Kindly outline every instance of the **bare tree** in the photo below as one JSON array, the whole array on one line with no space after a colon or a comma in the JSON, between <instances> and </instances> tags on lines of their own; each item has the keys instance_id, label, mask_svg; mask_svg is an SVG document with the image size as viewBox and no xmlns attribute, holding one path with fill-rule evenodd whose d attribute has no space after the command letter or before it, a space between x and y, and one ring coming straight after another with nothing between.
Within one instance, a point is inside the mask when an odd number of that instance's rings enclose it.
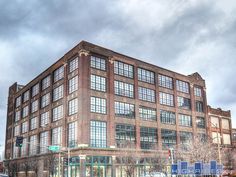
<instances>
[{"instance_id":1,"label":"bare tree","mask_svg":"<svg viewBox=\"0 0 236 177\"><path fill-rule=\"evenodd\" d=\"M45 161L45 165L47 169L49 172L50 176L53 176L55 173L57 165L57 159L55 153L51 152L47 155L47 159Z\"/></svg>"},{"instance_id":2,"label":"bare tree","mask_svg":"<svg viewBox=\"0 0 236 177\"><path fill-rule=\"evenodd\" d=\"M18 166L17 162L12 161L8 161L6 164L6 168L7 166L9 176L14 177L18 176L17 175L18 170L19 166Z\"/></svg>"},{"instance_id":3,"label":"bare tree","mask_svg":"<svg viewBox=\"0 0 236 177\"><path fill-rule=\"evenodd\" d=\"M20 171L24 171L25 172L25 176L28 177L28 172L30 171L31 163L31 162L28 158L24 160L20 165Z\"/></svg>"},{"instance_id":4,"label":"bare tree","mask_svg":"<svg viewBox=\"0 0 236 177\"><path fill-rule=\"evenodd\" d=\"M230 148L224 148L222 151L222 162L226 170L227 168L229 174L231 170L236 169L235 162L236 162L235 157L236 159L236 153L234 149Z\"/></svg>"},{"instance_id":5,"label":"bare tree","mask_svg":"<svg viewBox=\"0 0 236 177\"><path fill-rule=\"evenodd\" d=\"M208 162L213 159L217 159L218 157L218 153L216 145L214 144L213 143L211 138L206 138L208 137L202 138L204 137L197 135L199 136L195 136L193 140L188 142L189 143L182 144L177 146L175 153L176 159L179 160L185 160L191 162L201 161L205 163Z\"/></svg>"},{"instance_id":6,"label":"bare tree","mask_svg":"<svg viewBox=\"0 0 236 177\"><path fill-rule=\"evenodd\" d=\"M149 165L150 167L148 171L150 175L151 176L152 176L154 172L163 172L164 167L165 167L168 162L168 156L163 153L157 151L153 157L149 159Z\"/></svg>"},{"instance_id":7,"label":"bare tree","mask_svg":"<svg viewBox=\"0 0 236 177\"><path fill-rule=\"evenodd\" d=\"M117 157L117 161L121 164L122 171L124 171L128 177L134 177L135 173L135 169L137 168L137 164L139 163L140 157L139 157L135 147L135 144L128 141L123 141L119 143L120 148L122 148L122 153L121 157Z\"/></svg>"},{"instance_id":8,"label":"bare tree","mask_svg":"<svg viewBox=\"0 0 236 177\"><path fill-rule=\"evenodd\" d=\"M38 176L39 165L38 167L39 163L38 165L38 159L35 157L31 159L30 168L33 172L34 170L35 176Z\"/></svg>"}]
</instances>

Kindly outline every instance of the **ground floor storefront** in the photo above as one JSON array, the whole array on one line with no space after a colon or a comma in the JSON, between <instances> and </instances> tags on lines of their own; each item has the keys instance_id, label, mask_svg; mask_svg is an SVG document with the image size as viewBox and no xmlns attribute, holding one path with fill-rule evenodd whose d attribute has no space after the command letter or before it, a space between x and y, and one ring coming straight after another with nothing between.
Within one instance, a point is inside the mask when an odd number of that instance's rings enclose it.
<instances>
[{"instance_id":1,"label":"ground floor storefront","mask_svg":"<svg viewBox=\"0 0 236 177\"><path fill-rule=\"evenodd\" d=\"M151 151L143 152L131 151L127 153L127 151L124 152L111 149L112 150L107 151L99 149L96 150L92 149L82 149L78 150L71 150L69 157L67 153L49 153L44 155L40 155L33 157L28 157L11 160L5 162L6 171L13 177L17 176L18 177L69 177L125 177L129 176L136 177L141 177L152 168L167 173L170 168L170 161L167 156L163 155L157 157L157 152Z\"/></svg>"}]
</instances>

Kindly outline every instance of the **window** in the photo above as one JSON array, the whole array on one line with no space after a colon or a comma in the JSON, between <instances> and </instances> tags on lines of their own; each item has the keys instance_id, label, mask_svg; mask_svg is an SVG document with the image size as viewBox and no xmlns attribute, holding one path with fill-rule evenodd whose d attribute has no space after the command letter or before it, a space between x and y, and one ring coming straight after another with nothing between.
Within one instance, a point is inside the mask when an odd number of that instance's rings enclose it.
<instances>
[{"instance_id":1,"label":"window","mask_svg":"<svg viewBox=\"0 0 236 177\"><path fill-rule=\"evenodd\" d=\"M63 77L64 79L64 66L61 66L61 67L54 71L54 82L56 82L62 79Z\"/></svg>"},{"instance_id":2,"label":"window","mask_svg":"<svg viewBox=\"0 0 236 177\"><path fill-rule=\"evenodd\" d=\"M142 120L155 121L157 120L156 111L156 109L146 107L140 106L139 109L139 113L140 117Z\"/></svg>"},{"instance_id":3,"label":"window","mask_svg":"<svg viewBox=\"0 0 236 177\"><path fill-rule=\"evenodd\" d=\"M13 147L13 158L15 158L19 157L19 147L16 147L16 142L14 142Z\"/></svg>"},{"instance_id":4,"label":"window","mask_svg":"<svg viewBox=\"0 0 236 177\"><path fill-rule=\"evenodd\" d=\"M181 144L186 146L186 148L190 148L187 146L189 146L193 139L193 136L191 132L180 131L180 142Z\"/></svg>"},{"instance_id":5,"label":"window","mask_svg":"<svg viewBox=\"0 0 236 177\"><path fill-rule=\"evenodd\" d=\"M20 134L20 125L18 125L14 127L14 136L19 136Z\"/></svg>"},{"instance_id":6,"label":"window","mask_svg":"<svg viewBox=\"0 0 236 177\"><path fill-rule=\"evenodd\" d=\"M37 124L37 117L33 117L35 118L30 119L30 130L33 130L37 128L38 127Z\"/></svg>"},{"instance_id":7,"label":"window","mask_svg":"<svg viewBox=\"0 0 236 177\"><path fill-rule=\"evenodd\" d=\"M69 106L68 111L69 111L69 115L72 115L78 112L78 99L76 98L77 99L70 100L68 106Z\"/></svg>"},{"instance_id":8,"label":"window","mask_svg":"<svg viewBox=\"0 0 236 177\"><path fill-rule=\"evenodd\" d=\"M152 84L156 83L155 82L155 73L151 71L145 69L139 68L138 69L138 80L141 81L146 82Z\"/></svg>"},{"instance_id":9,"label":"window","mask_svg":"<svg viewBox=\"0 0 236 177\"><path fill-rule=\"evenodd\" d=\"M62 98L63 98L63 92L64 88L63 85L60 85L60 86L54 89L53 92L53 101L56 101Z\"/></svg>"},{"instance_id":10,"label":"window","mask_svg":"<svg viewBox=\"0 0 236 177\"><path fill-rule=\"evenodd\" d=\"M196 111L199 112L204 112L203 104L204 103L200 101L196 101L195 105L196 107Z\"/></svg>"},{"instance_id":11,"label":"window","mask_svg":"<svg viewBox=\"0 0 236 177\"><path fill-rule=\"evenodd\" d=\"M176 145L176 138L177 140L176 135L176 131L172 130L165 129L161 129L162 143L162 147L163 149L167 149Z\"/></svg>"},{"instance_id":12,"label":"window","mask_svg":"<svg viewBox=\"0 0 236 177\"><path fill-rule=\"evenodd\" d=\"M202 97L202 89L198 87L194 87L194 95L200 97Z\"/></svg>"},{"instance_id":13,"label":"window","mask_svg":"<svg viewBox=\"0 0 236 177\"><path fill-rule=\"evenodd\" d=\"M159 74L158 76L159 86L171 89L173 89L173 79L170 77L162 75Z\"/></svg>"},{"instance_id":14,"label":"window","mask_svg":"<svg viewBox=\"0 0 236 177\"><path fill-rule=\"evenodd\" d=\"M68 126L68 147L72 148L75 147L76 147L77 143L77 126L76 122L71 122L73 123L69 123Z\"/></svg>"},{"instance_id":15,"label":"window","mask_svg":"<svg viewBox=\"0 0 236 177\"><path fill-rule=\"evenodd\" d=\"M205 118L203 117L197 117L196 124L197 122L197 127L200 128L205 128Z\"/></svg>"},{"instance_id":16,"label":"window","mask_svg":"<svg viewBox=\"0 0 236 177\"><path fill-rule=\"evenodd\" d=\"M115 102L115 115L118 116L129 118L134 118L135 114L135 111L134 106L135 105L126 103L120 102Z\"/></svg>"},{"instance_id":17,"label":"window","mask_svg":"<svg viewBox=\"0 0 236 177\"><path fill-rule=\"evenodd\" d=\"M69 72L71 72L77 69L78 67L78 58L75 58L69 61Z\"/></svg>"},{"instance_id":18,"label":"window","mask_svg":"<svg viewBox=\"0 0 236 177\"><path fill-rule=\"evenodd\" d=\"M177 90L181 92L188 93L189 93L189 83L183 81L177 80L176 81Z\"/></svg>"},{"instance_id":19,"label":"window","mask_svg":"<svg viewBox=\"0 0 236 177\"><path fill-rule=\"evenodd\" d=\"M48 146L47 148L48 144L49 132L47 131L45 132L40 133L40 153L47 153L48 151Z\"/></svg>"},{"instance_id":20,"label":"window","mask_svg":"<svg viewBox=\"0 0 236 177\"><path fill-rule=\"evenodd\" d=\"M19 121L20 119L21 111L19 110L20 111L16 111L15 114L15 122Z\"/></svg>"},{"instance_id":21,"label":"window","mask_svg":"<svg viewBox=\"0 0 236 177\"><path fill-rule=\"evenodd\" d=\"M29 155L33 155L37 154L37 150L38 144L37 139L37 135L32 135L34 136L30 136L29 149Z\"/></svg>"},{"instance_id":22,"label":"window","mask_svg":"<svg viewBox=\"0 0 236 177\"><path fill-rule=\"evenodd\" d=\"M42 90L44 90L50 86L51 76L50 75L46 77L42 80Z\"/></svg>"},{"instance_id":23,"label":"window","mask_svg":"<svg viewBox=\"0 0 236 177\"><path fill-rule=\"evenodd\" d=\"M159 94L160 104L170 106L174 106L174 96L171 94L160 92Z\"/></svg>"},{"instance_id":24,"label":"window","mask_svg":"<svg viewBox=\"0 0 236 177\"><path fill-rule=\"evenodd\" d=\"M191 116L182 114L179 114L179 125L184 126L192 127L190 126L192 126L192 120Z\"/></svg>"},{"instance_id":25,"label":"window","mask_svg":"<svg viewBox=\"0 0 236 177\"><path fill-rule=\"evenodd\" d=\"M170 124L175 125L176 123L176 118L175 113L170 111L160 110L160 115L161 123L166 124Z\"/></svg>"},{"instance_id":26,"label":"window","mask_svg":"<svg viewBox=\"0 0 236 177\"><path fill-rule=\"evenodd\" d=\"M178 96L177 98L178 106L179 108L191 110L191 100L190 99Z\"/></svg>"},{"instance_id":27,"label":"window","mask_svg":"<svg viewBox=\"0 0 236 177\"><path fill-rule=\"evenodd\" d=\"M16 107L19 107L21 103L21 96L20 96L18 97L17 97L15 101L16 103L15 102Z\"/></svg>"},{"instance_id":28,"label":"window","mask_svg":"<svg viewBox=\"0 0 236 177\"><path fill-rule=\"evenodd\" d=\"M157 129L155 128L144 127L140 127L140 137L141 145L141 149L156 149L157 147L156 148L157 142Z\"/></svg>"},{"instance_id":29,"label":"window","mask_svg":"<svg viewBox=\"0 0 236 177\"><path fill-rule=\"evenodd\" d=\"M53 115L52 118L53 116L53 121L56 121L62 118L63 116L63 105L61 105L53 109Z\"/></svg>"},{"instance_id":30,"label":"window","mask_svg":"<svg viewBox=\"0 0 236 177\"><path fill-rule=\"evenodd\" d=\"M91 81L90 79L91 83L91 89L99 91L106 92L106 78L104 77L93 75L91 75Z\"/></svg>"},{"instance_id":31,"label":"window","mask_svg":"<svg viewBox=\"0 0 236 177\"><path fill-rule=\"evenodd\" d=\"M50 103L50 93L48 93L44 95L41 97L41 108L43 108L49 105Z\"/></svg>"},{"instance_id":32,"label":"window","mask_svg":"<svg viewBox=\"0 0 236 177\"><path fill-rule=\"evenodd\" d=\"M23 94L23 102L25 102L29 100L29 90L27 91Z\"/></svg>"},{"instance_id":33,"label":"window","mask_svg":"<svg viewBox=\"0 0 236 177\"><path fill-rule=\"evenodd\" d=\"M230 129L229 120L227 119L222 118L222 128L228 130Z\"/></svg>"},{"instance_id":34,"label":"window","mask_svg":"<svg viewBox=\"0 0 236 177\"><path fill-rule=\"evenodd\" d=\"M44 112L46 113L42 113L40 119L40 125L41 127L45 127L45 124L46 126L49 122L49 112Z\"/></svg>"},{"instance_id":35,"label":"window","mask_svg":"<svg viewBox=\"0 0 236 177\"><path fill-rule=\"evenodd\" d=\"M72 78L69 80L69 94L70 94L78 90L78 76L76 76Z\"/></svg>"},{"instance_id":36,"label":"window","mask_svg":"<svg viewBox=\"0 0 236 177\"><path fill-rule=\"evenodd\" d=\"M33 86L32 89L32 97L36 96L39 92L39 84L37 84Z\"/></svg>"},{"instance_id":37,"label":"window","mask_svg":"<svg viewBox=\"0 0 236 177\"><path fill-rule=\"evenodd\" d=\"M231 145L231 139L230 134L223 134L223 143L226 145Z\"/></svg>"},{"instance_id":38,"label":"window","mask_svg":"<svg viewBox=\"0 0 236 177\"><path fill-rule=\"evenodd\" d=\"M124 63L120 61L114 61L114 73L119 75L131 78L135 77L134 76L134 67L131 65Z\"/></svg>"},{"instance_id":39,"label":"window","mask_svg":"<svg viewBox=\"0 0 236 177\"><path fill-rule=\"evenodd\" d=\"M91 112L95 113L106 114L106 99L104 99L96 97L91 97Z\"/></svg>"},{"instance_id":40,"label":"window","mask_svg":"<svg viewBox=\"0 0 236 177\"><path fill-rule=\"evenodd\" d=\"M136 138L135 126L126 124L117 124L116 127L116 141L117 147L124 148L130 148L135 146Z\"/></svg>"},{"instance_id":41,"label":"window","mask_svg":"<svg viewBox=\"0 0 236 177\"><path fill-rule=\"evenodd\" d=\"M62 127L58 127L53 129L52 130L52 145L59 145L60 147L62 140Z\"/></svg>"},{"instance_id":42,"label":"window","mask_svg":"<svg viewBox=\"0 0 236 177\"><path fill-rule=\"evenodd\" d=\"M211 127L215 128L219 128L219 118L217 117L211 117Z\"/></svg>"},{"instance_id":43,"label":"window","mask_svg":"<svg viewBox=\"0 0 236 177\"><path fill-rule=\"evenodd\" d=\"M36 101L32 102L31 107L31 113L33 113L37 111L38 109L38 100L34 100Z\"/></svg>"},{"instance_id":44,"label":"window","mask_svg":"<svg viewBox=\"0 0 236 177\"><path fill-rule=\"evenodd\" d=\"M90 124L90 143L91 147L104 148L107 146L106 143L107 139L106 130L106 122L96 121L91 121Z\"/></svg>"},{"instance_id":45,"label":"window","mask_svg":"<svg viewBox=\"0 0 236 177\"><path fill-rule=\"evenodd\" d=\"M100 57L91 56L91 67L94 68L102 70L104 70L105 72L106 68L106 63L105 59L99 58Z\"/></svg>"},{"instance_id":46,"label":"window","mask_svg":"<svg viewBox=\"0 0 236 177\"><path fill-rule=\"evenodd\" d=\"M28 132L28 122L24 122L23 121L22 126L21 132L24 133Z\"/></svg>"},{"instance_id":47,"label":"window","mask_svg":"<svg viewBox=\"0 0 236 177\"><path fill-rule=\"evenodd\" d=\"M154 90L142 87L138 87L139 97L140 101L141 100L152 102L155 102L155 92Z\"/></svg>"},{"instance_id":48,"label":"window","mask_svg":"<svg viewBox=\"0 0 236 177\"><path fill-rule=\"evenodd\" d=\"M115 93L117 95L124 96L132 98L134 98L134 86L135 85L126 83L119 81L114 81Z\"/></svg>"},{"instance_id":49,"label":"window","mask_svg":"<svg viewBox=\"0 0 236 177\"><path fill-rule=\"evenodd\" d=\"M25 106L23 109L22 117L25 118L27 115L28 117L29 111L29 106Z\"/></svg>"},{"instance_id":50,"label":"window","mask_svg":"<svg viewBox=\"0 0 236 177\"><path fill-rule=\"evenodd\" d=\"M27 138L23 138L23 141L21 151L21 157L23 157L27 155L27 152L28 142Z\"/></svg>"},{"instance_id":51,"label":"window","mask_svg":"<svg viewBox=\"0 0 236 177\"><path fill-rule=\"evenodd\" d=\"M213 143L217 144L221 144L221 138L220 133L214 132L212 132L212 137Z\"/></svg>"}]
</instances>

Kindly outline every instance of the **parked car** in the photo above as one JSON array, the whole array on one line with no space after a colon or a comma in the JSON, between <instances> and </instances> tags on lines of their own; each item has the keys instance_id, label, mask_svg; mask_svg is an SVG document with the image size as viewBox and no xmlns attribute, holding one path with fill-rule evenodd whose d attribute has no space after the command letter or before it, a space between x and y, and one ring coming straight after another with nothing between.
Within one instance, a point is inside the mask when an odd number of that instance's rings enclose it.
<instances>
[{"instance_id":1,"label":"parked car","mask_svg":"<svg viewBox=\"0 0 236 177\"><path fill-rule=\"evenodd\" d=\"M0 174L0 177L10 177L6 174Z\"/></svg>"},{"instance_id":2,"label":"parked car","mask_svg":"<svg viewBox=\"0 0 236 177\"><path fill-rule=\"evenodd\" d=\"M152 173L147 173L142 176L143 177L167 177L164 173L160 172L150 172Z\"/></svg>"}]
</instances>

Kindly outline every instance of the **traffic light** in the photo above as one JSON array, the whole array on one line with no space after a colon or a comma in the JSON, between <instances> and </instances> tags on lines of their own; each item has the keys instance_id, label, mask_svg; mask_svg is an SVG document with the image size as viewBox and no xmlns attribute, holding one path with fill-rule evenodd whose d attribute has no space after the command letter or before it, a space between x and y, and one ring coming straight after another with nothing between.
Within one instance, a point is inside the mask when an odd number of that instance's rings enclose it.
<instances>
[{"instance_id":1,"label":"traffic light","mask_svg":"<svg viewBox=\"0 0 236 177\"><path fill-rule=\"evenodd\" d=\"M23 141L23 137L21 136L17 136L16 139L16 147L22 147Z\"/></svg>"},{"instance_id":2,"label":"traffic light","mask_svg":"<svg viewBox=\"0 0 236 177\"><path fill-rule=\"evenodd\" d=\"M68 158L63 158L63 163L64 165L68 165Z\"/></svg>"}]
</instances>

